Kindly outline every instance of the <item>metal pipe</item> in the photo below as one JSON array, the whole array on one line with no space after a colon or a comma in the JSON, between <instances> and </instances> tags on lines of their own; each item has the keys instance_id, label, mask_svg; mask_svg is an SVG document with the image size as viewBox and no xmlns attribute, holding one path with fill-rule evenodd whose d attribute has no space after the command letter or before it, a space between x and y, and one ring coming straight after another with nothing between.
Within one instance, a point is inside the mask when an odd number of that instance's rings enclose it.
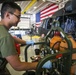
<instances>
[{"instance_id":1,"label":"metal pipe","mask_svg":"<svg viewBox=\"0 0 76 75\"><path fill-rule=\"evenodd\" d=\"M22 14L24 14L34 3L38 0L32 0L24 10L23 12L22 10Z\"/></svg>"}]
</instances>

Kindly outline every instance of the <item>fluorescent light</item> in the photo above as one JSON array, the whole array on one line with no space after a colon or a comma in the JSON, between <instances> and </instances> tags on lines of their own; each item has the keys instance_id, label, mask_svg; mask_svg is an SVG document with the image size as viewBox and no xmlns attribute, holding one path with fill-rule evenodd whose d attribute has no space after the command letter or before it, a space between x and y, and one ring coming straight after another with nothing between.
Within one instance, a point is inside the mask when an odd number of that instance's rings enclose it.
<instances>
[{"instance_id":1,"label":"fluorescent light","mask_svg":"<svg viewBox=\"0 0 76 75\"><path fill-rule=\"evenodd\" d=\"M38 8L36 7L35 5L34 9Z\"/></svg>"},{"instance_id":2,"label":"fluorescent light","mask_svg":"<svg viewBox=\"0 0 76 75\"><path fill-rule=\"evenodd\" d=\"M43 0L44 3L46 0Z\"/></svg>"}]
</instances>

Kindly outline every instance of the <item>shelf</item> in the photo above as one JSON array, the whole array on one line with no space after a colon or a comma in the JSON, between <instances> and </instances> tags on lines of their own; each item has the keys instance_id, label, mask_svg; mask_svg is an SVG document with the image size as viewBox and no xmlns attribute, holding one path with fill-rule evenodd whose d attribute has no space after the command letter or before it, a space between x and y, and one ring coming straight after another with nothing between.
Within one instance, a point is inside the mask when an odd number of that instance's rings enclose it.
<instances>
[{"instance_id":1,"label":"shelf","mask_svg":"<svg viewBox=\"0 0 76 75\"><path fill-rule=\"evenodd\" d=\"M69 13L65 13L64 10L64 8L61 9L56 12L55 13L52 17L54 18L58 16L75 16L76 14L76 10L73 11Z\"/></svg>"}]
</instances>

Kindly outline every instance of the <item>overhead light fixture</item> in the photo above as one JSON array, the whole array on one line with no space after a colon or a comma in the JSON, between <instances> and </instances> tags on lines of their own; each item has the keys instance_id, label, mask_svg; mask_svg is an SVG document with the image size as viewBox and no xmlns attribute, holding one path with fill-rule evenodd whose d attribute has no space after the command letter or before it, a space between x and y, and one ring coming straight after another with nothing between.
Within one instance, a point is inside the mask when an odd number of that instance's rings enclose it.
<instances>
[{"instance_id":1,"label":"overhead light fixture","mask_svg":"<svg viewBox=\"0 0 76 75\"><path fill-rule=\"evenodd\" d=\"M18 5L20 5L19 3Z\"/></svg>"},{"instance_id":2,"label":"overhead light fixture","mask_svg":"<svg viewBox=\"0 0 76 75\"><path fill-rule=\"evenodd\" d=\"M35 5L34 9L38 8L36 7Z\"/></svg>"},{"instance_id":3,"label":"overhead light fixture","mask_svg":"<svg viewBox=\"0 0 76 75\"><path fill-rule=\"evenodd\" d=\"M46 0L48 1L56 3L62 2L64 0Z\"/></svg>"},{"instance_id":4,"label":"overhead light fixture","mask_svg":"<svg viewBox=\"0 0 76 75\"><path fill-rule=\"evenodd\" d=\"M47 0L42 0L44 2Z\"/></svg>"}]
</instances>

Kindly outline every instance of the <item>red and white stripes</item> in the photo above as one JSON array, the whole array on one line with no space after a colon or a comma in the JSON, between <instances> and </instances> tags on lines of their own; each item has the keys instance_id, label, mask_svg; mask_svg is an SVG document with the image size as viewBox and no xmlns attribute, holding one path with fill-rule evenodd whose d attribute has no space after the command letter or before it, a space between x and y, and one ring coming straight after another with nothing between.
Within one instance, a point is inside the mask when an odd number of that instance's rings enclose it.
<instances>
[{"instance_id":1,"label":"red and white stripes","mask_svg":"<svg viewBox=\"0 0 76 75\"><path fill-rule=\"evenodd\" d=\"M57 5L54 3L45 8L40 12L40 19L42 22L42 20L52 16L58 9L58 5Z\"/></svg>"}]
</instances>

